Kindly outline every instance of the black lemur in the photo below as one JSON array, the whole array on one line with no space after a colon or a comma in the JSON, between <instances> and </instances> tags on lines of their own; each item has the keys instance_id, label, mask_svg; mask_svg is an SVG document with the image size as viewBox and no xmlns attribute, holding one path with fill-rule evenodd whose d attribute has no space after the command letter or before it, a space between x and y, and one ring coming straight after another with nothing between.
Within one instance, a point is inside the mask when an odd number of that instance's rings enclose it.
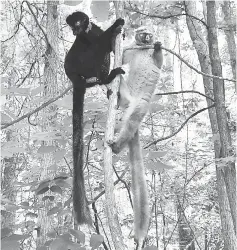
<instances>
[{"instance_id":1,"label":"black lemur","mask_svg":"<svg viewBox=\"0 0 237 250\"><path fill-rule=\"evenodd\" d=\"M135 239L137 243L137 249L141 249L143 241L147 233L149 221L149 203L147 186L146 185L145 172L139 136L139 126L149 109L150 102L155 90L157 82L160 76L160 70L163 63L163 56L160 42L155 42L153 49L139 49L140 46L153 44L153 34L145 27L141 27L136 31L135 42L136 43L124 49L123 58L123 64L128 65L124 79L120 84L120 96L119 105L126 110L125 111L122 119L123 123L118 137L113 141L108 142L114 153L119 153L127 145L129 149L131 169L133 198L134 220L134 225ZM132 49L134 46L138 49Z\"/></svg>"},{"instance_id":2,"label":"black lemur","mask_svg":"<svg viewBox=\"0 0 237 250\"><path fill-rule=\"evenodd\" d=\"M120 68L113 69L109 75L110 61L110 53L112 50L112 42L117 34L120 33L124 24L124 19L117 19L114 24L105 31L103 31L93 23L90 23L89 18L84 12L75 12L66 18L66 22L71 28L76 38L71 48L66 56L64 66L66 74L73 84L73 136L73 204L76 217L78 224L91 223L91 218L87 201L84 182L83 165L83 119L84 97L86 88L94 86L97 84L108 84L119 74L124 74L125 72Z\"/></svg>"}]
</instances>

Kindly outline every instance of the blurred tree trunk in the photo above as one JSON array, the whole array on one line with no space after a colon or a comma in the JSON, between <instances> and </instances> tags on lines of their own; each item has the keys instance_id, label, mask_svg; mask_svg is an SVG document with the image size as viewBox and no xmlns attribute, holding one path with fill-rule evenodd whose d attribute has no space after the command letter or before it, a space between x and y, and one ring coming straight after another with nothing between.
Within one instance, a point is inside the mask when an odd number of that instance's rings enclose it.
<instances>
[{"instance_id":1,"label":"blurred tree trunk","mask_svg":"<svg viewBox=\"0 0 237 250\"><path fill-rule=\"evenodd\" d=\"M2 194L5 196L3 197L7 199L10 201L14 204L16 203L16 197L17 193L14 185L17 180L16 175L16 160L14 156L12 157L4 157L3 162L2 160L1 176L2 182L1 181L1 186ZM14 211L2 210L1 212L2 214L1 228L7 227L11 227L15 225L15 213ZM12 136L12 132L13 131L9 130L6 133L6 141L9 142L13 139Z\"/></svg>"},{"instance_id":2,"label":"blurred tree trunk","mask_svg":"<svg viewBox=\"0 0 237 250\"><path fill-rule=\"evenodd\" d=\"M46 100L56 95L58 90L57 81L57 75L58 61L57 57L58 45L58 11L57 9L58 1L47 1L47 22L46 33L47 37L46 46L47 46L45 56L44 81L45 90L44 93ZM44 207L39 210L39 216L38 225L40 229L40 233L37 239L37 246L42 246L47 239L46 234L50 231L50 226L49 219L46 212L50 209L48 201L44 201L44 205L41 206ZM51 128L53 122L56 118L56 109L55 105L49 105L42 113L43 131L49 131ZM50 177L50 173L47 168L54 163L52 153L47 153L49 154L44 154L42 161L43 171L41 175L41 180ZM53 145L53 141L42 142L42 145Z\"/></svg>"},{"instance_id":3,"label":"blurred tree trunk","mask_svg":"<svg viewBox=\"0 0 237 250\"><path fill-rule=\"evenodd\" d=\"M233 78L237 79L236 78L236 50L235 35L234 31L236 31L236 26L235 21L236 21L232 16L231 11L233 11L231 7L231 2L229 1L224 1L223 4L221 4L224 17L225 24L224 31L226 38L226 42L227 42L230 59L230 62L232 70ZM235 83L235 89L237 92L237 86Z\"/></svg>"},{"instance_id":4,"label":"blurred tree trunk","mask_svg":"<svg viewBox=\"0 0 237 250\"><path fill-rule=\"evenodd\" d=\"M206 77L203 77L204 88L206 96L215 97L216 107L208 110L213 136L219 135L221 138L214 141L214 147L216 163L217 188L218 192L218 198L219 202L223 236L225 244L225 249L232 250L237 249L235 235L235 229L236 202L236 192L235 167L233 162L229 163L224 167L220 167L221 159L224 166L224 158L232 155L230 150L232 146L228 127L224 99L224 85L222 80L214 79ZM207 11L208 9L207 17L209 29L208 35L201 23L187 15L186 19L191 39L197 52L202 72L215 75L222 76L222 71L219 56L216 32L215 7L215 3L211 2L207 2ZM187 14L195 16L197 12L196 7L196 3L193 1L186 1L185 4ZM212 100L206 99L208 106L212 104ZM213 44L216 49L213 49ZM210 50L210 57L208 51ZM209 50L208 49L208 43L209 45Z\"/></svg>"},{"instance_id":5,"label":"blurred tree trunk","mask_svg":"<svg viewBox=\"0 0 237 250\"><path fill-rule=\"evenodd\" d=\"M183 209L183 205L180 200L181 199L177 198L176 204L178 220L178 224L179 240L179 249L182 250L195 250L195 246L193 234L191 229L187 221L184 210Z\"/></svg>"}]
</instances>

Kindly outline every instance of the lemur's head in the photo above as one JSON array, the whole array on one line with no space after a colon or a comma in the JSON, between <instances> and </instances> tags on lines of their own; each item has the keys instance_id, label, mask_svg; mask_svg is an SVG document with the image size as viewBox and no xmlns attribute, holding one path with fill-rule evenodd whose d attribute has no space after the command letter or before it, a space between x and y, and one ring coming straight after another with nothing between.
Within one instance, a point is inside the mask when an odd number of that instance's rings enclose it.
<instances>
[{"instance_id":1,"label":"lemur's head","mask_svg":"<svg viewBox=\"0 0 237 250\"><path fill-rule=\"evenodd\" d=\"M90 28L90 24L89 17L83 12L78 12L80 11L76 12L75 12L68 16L66 19L67 24L70 26L72 30L74 35L80 35L82 33L88 32Z\"/></svg>"},{"instance_id":2,"label":"lemur's head","mask_svg":"<svg viewBox=\"0 0 237 250\"><path fill-rule=\"evenodd\" d=\"M153 35L150 30L146 27L141 27L136 30L135 38L137 46L138 45L148 45L153 44Z\"/></svg>"}]
</instances>

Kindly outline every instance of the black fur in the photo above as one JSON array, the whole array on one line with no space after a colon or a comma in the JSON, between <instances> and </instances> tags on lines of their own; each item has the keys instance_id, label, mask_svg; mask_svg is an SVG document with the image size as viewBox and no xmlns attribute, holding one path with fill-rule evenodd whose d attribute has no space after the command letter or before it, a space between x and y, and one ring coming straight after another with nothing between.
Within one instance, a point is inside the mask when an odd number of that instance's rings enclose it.
<instances>
[{"instance_id":1,"label":"black fur","mask_svg":"<svg viewBox=\"0 0 237 250\"><path fill-rule=\"evenodd\" d=\"M109 75L110 61L110 53L112 49L112 41L117 34L121 31L125 21L121 19L116 20L114 24L104 32L99 27L92 23L90 28L88 16L82 12L76 12L67 17L66 21L73 31L73 33L77 38L66 56L64 66L66 74L73 84L73 164L74 168L73 179L73 203L77 221L80 224L87 223L91 224L91 218L86 197L83 169L83 119L84 97L86 88L94 86L97 84L108 84L119 74L124 74L124 71L120 68L113 69ZM87 79L95 77L98 79L93 81Z\"/></svg>"}]
</instances>

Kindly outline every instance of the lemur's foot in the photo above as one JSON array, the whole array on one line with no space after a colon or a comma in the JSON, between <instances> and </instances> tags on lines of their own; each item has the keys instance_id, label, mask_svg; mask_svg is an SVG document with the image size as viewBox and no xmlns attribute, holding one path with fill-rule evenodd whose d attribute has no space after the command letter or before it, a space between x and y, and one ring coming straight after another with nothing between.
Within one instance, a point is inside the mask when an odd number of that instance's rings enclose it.
<instances>
[{"instance_id":1,"label":"lemur's foot","mask_svg":"<svg viewBox=\"0 0 237 250\"><path fill-rule=\"evenodd\" d=\"M107 143L111 148L113 152L113 153L118 154L120 152L120 148L115 141L111 140L110 140L108 141L107 142Z\"/></svg>"},{"instance_id":2,"label":"lemur's foot","mask_svg":"<svg viewBox=\"0 0 237 250\"><path fill-rule=\"evenodd\" d=\"M156 51L160 51L161 49L162 43L158 41L158 43L157 41L154 45L154 50Z\"/></svg>"}]
</instances>

